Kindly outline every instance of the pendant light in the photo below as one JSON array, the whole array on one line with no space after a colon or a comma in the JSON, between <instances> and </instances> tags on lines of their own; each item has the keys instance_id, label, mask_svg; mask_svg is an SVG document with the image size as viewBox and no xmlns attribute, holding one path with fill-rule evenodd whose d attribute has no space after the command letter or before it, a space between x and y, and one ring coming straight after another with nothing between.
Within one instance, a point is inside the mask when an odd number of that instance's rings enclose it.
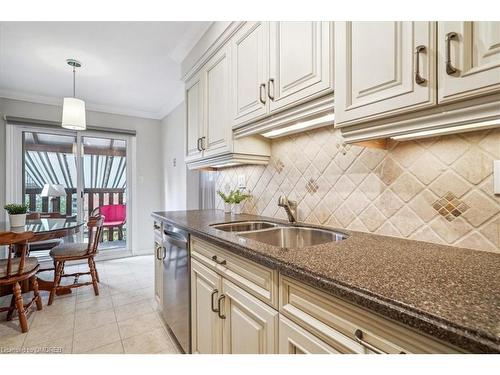
<instances>
[{"instance_id":1,"label":"pendant light","mask_svg":"<svg viewBox=\"0 0 500 375\"><path fill-rule=\"evenodd\" d=\"M80 62L76 60L72 59L66 59L67 64L73 67L73 97L64 97L63 102L62 127L68 129L81 131L86 129L85 101L75 98L76 91L75 90L75 79L76 69L82 66Z\"/></svg>"}]
</instances>

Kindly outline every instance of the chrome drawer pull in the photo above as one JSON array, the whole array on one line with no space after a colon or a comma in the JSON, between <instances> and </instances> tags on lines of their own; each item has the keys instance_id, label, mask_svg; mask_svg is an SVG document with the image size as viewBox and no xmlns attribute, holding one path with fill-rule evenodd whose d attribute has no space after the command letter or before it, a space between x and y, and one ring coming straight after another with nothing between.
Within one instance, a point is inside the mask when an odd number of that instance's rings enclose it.
<instances>
[{"instance_id":1,"label":"chrome drawer pull","mask_svg":"<svg viewBox=\"0 0 500 375\"><path fill-rule=\"evenodd\" d=\"M446 72L448 75L452 75L456 73L457 73L458 70L452 65L451 60L451 41L457 38L458 34L454 32L450 32L448 33L447 33L445 38L446 44L446 58L445 56L446 64Z\"/></svg>"},{"instance_id":2,"label":"chrome drawer pull","mask_svg":"<svg viewBox=\"0 0 500 375\"><path fill-rule=\"evenodd\" d=\"M415 51L416 57L416 63L415 78L415 82L420 85L424 84L427 80L421 76L420 72L420 68L419 57L420 53L424 53L426 51L426 47L424 45L421 45L417 46Z\"/></svg>"},{"instance_id":3,"label":"chrome drawer pull","mask_svg":"<svg viewBox=\"0 0 500 375\"><path fill-rule=\"evenodd\" d=\"M384 352L367 342L363 340L363 333L360 329L356 329L356 330L354 333L356 341L364 347L376 353L377 354L385 354Z\"/></svg>"},{"instance_id":4,"label":"chrome drawer pull","mask_svg":"<svg viewBox=\"0 0 500 375\"><path fill-rule=\"evenodd\" d=\"M211 259L217 263L217 264L222 265L226 265L227 261L226 263L226 260L223 260L219 261L216 255L213 255Z\"/></svg>"},{"instance_id":5,"label":"chrome drawer pull","mask_svg":"<svg viewBox=\"0 0 500 375\"><path fill-rule=\"evenodd\" d=\"M227 319L226 318L225 314L221 313L221 303L224 299L225 301L225 296L223 293L218 299L218 311L217 311L219 318L223 319Z\"/></svg>"},{"instance_id":6,"label":"chrome drawer pull","mask_svg":"<svg viewBox=\"0 0 500 375\"><path fill-rule=\"evenodd\" d=\"M216 313L220 312L219 311L219 309L214 307L214 296L218 293L218 289L214 289L211 295L211 310Z\"/></svg>"},{"instance_id":7,"label":"chrome drawer pull","mask_svg":"<svg viewBox=\"0 0 500 375\"><path fill-rule=\"evenodd\" d=\"M264 105L266 104L266 85L267 84L263 83L259 86L259 98L260 102ZM262 95L264 92L264 96Z\"/></svg>"},{"instance_id":8,"label":"chrome drawer pull","mask_svg":"<svg viewBox=\"0 0 500 375\"><path fill-rule=\"evenodd\" d=\"M268 81L268 97L273 101L275 100L275 96L274 92L275 88L274 83L274 79L272 78L271 77ZM272 92L273 92L271 96L271 83L272 85Z\"/></svg>"}]
</instances>

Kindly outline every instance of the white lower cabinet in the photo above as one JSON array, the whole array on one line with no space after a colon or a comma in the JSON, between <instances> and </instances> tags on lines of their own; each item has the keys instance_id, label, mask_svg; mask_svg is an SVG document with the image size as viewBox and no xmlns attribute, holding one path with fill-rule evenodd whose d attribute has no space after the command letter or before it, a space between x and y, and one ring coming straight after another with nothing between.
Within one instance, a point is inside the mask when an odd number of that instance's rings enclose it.
<instances>
[{"instance_id":1,"label":"white lower cabinet","mask_svg":"<svg viewBox=\"0 0 500 375\"><path fill-rule=\"evenodd\" d=\"M192 347L193 353L214 354L294 354L358 353L362 354L385 353L461 353L459 349L346 301L298 281L281 275L277 277L277 271L238 256L192 236L191 241L191 289Z\"/></svg>"},{"instance_id":2,"label":"white lower cabinet","mask_svg":"<svg viewBox=\"0 0 500 375\"><path fill-rule=\"evenodd\" d=\"M281 315L279 319L279 354L336 354L340 352L338 351L303 328Z\"/></svg>"},{"instance_id":3,"label":"white lower cabinet","mask_svg":"<svg viewBox=\"0 0 500 375\"><path fill-rule=\"evenodd\" d=\"M222 284L223 297L224 303L221 307L221 316L224 316L223 323L223 333L222 337L223 345L223 353L228 354L277 354L278 325L278 312L242 289L227 280L223 279Z\"/></svg>"},{"instance_id":4,"label":"white lower cabinet","mask_svg":"<svg viewBox=\"0 0 500 375\"><path fill-rule=\"evenodd\" d=\"M193 259L191 262L191 317L192 345L192 352L200 354L222 354L222 323L216 311L216 303L221 286L221 278L218 274Z\"/></svg>"},{"instance_id":5,"label":"white lower cabinet","mask_svg":"<svg viewBox=\"0 0 500 375\"><path fill-rule=\"evenodd\" d=\"M193 353L210 354L272 354L277 353L278 325L278 312L266 304L200 263L193 259L191 268L192 290L192 341Z\"/></svg>"}]
</instances>

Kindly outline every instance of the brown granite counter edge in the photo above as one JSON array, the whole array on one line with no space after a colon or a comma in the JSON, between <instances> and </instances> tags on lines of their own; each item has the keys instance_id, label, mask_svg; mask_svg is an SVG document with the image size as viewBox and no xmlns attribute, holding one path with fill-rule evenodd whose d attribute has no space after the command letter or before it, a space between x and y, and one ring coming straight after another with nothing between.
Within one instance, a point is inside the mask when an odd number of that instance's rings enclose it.
<instances>
[{"instance_id":1,"label":"brown granite counter edge","mask_svg":"<svg viewBox=\"0 0 500 375\"><path fill-rule=\"evenodd\" d=\"M363 307L385 317L389 318L448 343L468 351L478 353L500 353L500 339L483 332L472 330L428 313L417 310L411 307L377 295L367 290L360 289L340 282L322 277L309 270L303 269L292 264L283 262L270 256L210 234L200 229L194 228L172 219L153 213L153 217L161 221L169 223L187 231L203 239L214 243L229 251L270 268L279 270L282 274L304 282L325 292L344 299Z\"/></svg>"}]
</instances>

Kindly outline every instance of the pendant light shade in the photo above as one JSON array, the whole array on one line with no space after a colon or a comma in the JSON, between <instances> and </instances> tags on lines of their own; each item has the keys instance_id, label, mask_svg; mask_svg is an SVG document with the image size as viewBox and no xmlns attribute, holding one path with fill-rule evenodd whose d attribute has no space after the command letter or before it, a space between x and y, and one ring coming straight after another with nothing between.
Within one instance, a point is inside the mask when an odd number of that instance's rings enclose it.
<instances>
[{"instance_id":1,"label":"pendant light shade","mask_svg":"<svg viewBox=\"0 0 500 375\"><path fill-rule=\"evenodd\" d=\"M80 131L86 129L86 125L85 102L75 97L76 92L75 81L76 68L82 67L79 61L72 59L68 59L67 64L73 67L73 97L64 98L63 103L62 126L63 128Z\"/></svg>"},{"instance_id":2,"label":"pendant light shade","mask_svg":"<svg viewBox=\"0 0 500 375\"><path fill-rule=\"evenodd\" d=\"M62 127L67 129L76 130L86 130L86 125L85 101L75 98L64 98L63 104Z\"/></svg>"}]
</instances>

